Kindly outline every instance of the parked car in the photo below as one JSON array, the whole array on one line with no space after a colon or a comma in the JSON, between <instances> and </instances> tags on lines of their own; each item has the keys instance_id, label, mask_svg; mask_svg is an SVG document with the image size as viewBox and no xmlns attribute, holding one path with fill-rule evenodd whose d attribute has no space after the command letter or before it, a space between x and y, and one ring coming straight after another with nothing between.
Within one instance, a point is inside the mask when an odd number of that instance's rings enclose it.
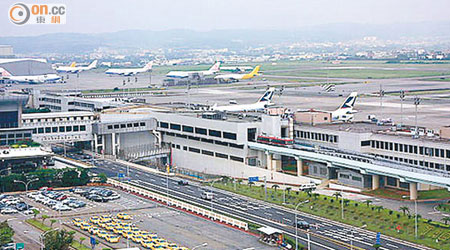
<instances>
[{"instance_id":1,"label":"parked car","mask_svg":"<svg viewBox=\"0 0 450 250\"><path fill-rule=\"evenodd\" d=\"M4 208L0 211L1 214L12 214L17 213L19 212L15 209L8 207Z\"/></svg>"}]
</instances>

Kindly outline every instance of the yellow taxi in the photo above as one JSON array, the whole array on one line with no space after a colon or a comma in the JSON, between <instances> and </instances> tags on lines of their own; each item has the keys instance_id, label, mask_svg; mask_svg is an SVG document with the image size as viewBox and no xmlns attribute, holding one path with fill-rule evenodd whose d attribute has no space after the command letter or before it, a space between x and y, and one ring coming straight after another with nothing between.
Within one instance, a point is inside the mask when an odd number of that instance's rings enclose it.
<instances>
[{"instance_id":1,"label":"yellow taxi","mask_svg":"<svg viewBox=\"0 0 450 250\"><path fill-rule=\"evenodd\" d=\"M123 234L121 233L125 230L121 227L115 227L113 230L114 233L119 234Z\"/></svg>"},{"instance_id":2,"label":"yellow taxi","mask_svg":"<svg viewBox=\"0 0 450 250\"><path fill-rule=\"evenodd\" d=\"M108 223L112 221L112 219L111 215L104 215L100 216L100 222L103 223Z\"/></svg>"},{"instance_id":3,"label":"yellow taxi","mask_svg":"<svg viewBox=\"0 0 450 250\"><path fill-rule=\"evenodd\" d=\"M82 223L80 227L82 230L86 230L86 231L90 229L88 228L94 227L90 224L85 222L86 223Z\"/></svg>"},{"instance_id":4,"label":"yellow taxi","mask_svg":"<svg viewBox=\"0 0 450 250\"><path fill-rule=\"evenodd\" d=\"M106 223L108 224L105 224L104 228L107 230L112 231L115 227L115 225L111 223Z\"/></svg>"},{"instance_id":5,"label":"yellow taxi","mask_svg":"<svg viewBox=\"0 0 450 250\"><path fill-rule=\"evenodd\" d=\"M149 248L154 244L156 243L150 240L144 240L142 241L141 242L142 247L147 248Z\"/></svg>"},{"instance_id":6,"label":"yellow taxi","mask_svg":"<svg viewBox=\"0 0 450 250\"><path fill-rule=\"evenodd\" d=\"M174 249L178 248L178 245L174 243L168 243L168 245L167 245L170 249Z\"/></svg>"},{"instance_id":7,"label":"yellow taxi","mask_svg":"<svg viewBox=\"0 0 450 250\"><path fill-rule=\"evenodd\" d=\"M95 224L99 223L100 219L100 217L98 216L93 216L90 218L90 222Z\"/></svg>"},{"instance_id":8,"label":"yellow taxi","mask_svg":"<svg viewBox=\"0 0 450 250\"><path fill-rule=\"evenodd\" d=\"M166 249L168 250L169 248L167 246L159 244L154 244L149 248L152 250L166 250Z\"/></svg>"},{"instance_id":9,"label":"yellow taxi","mask_svg":"<svg viewBox=\"0 0 450 250\"><path fill-rule=\"evenodd\" d=\"M140 229L136 227L132 227L130 231L134 233L135 234L140 234L141 230Z\"/></svg>"},{"instance_id":10,"label":"yellow taxi","mask_svg":"<svg viewBox=\"0 0 450 250\"><path fill-rule=\"evenodd\" d=\"M173 250L190 250L186 247L176 247L178 248L174 248Z\"/></svg>"},{"instance_id":11,"label":"yellow taxi","mask_svg":"<svg viewBox=\"0 0 450 250\"><path fill-rule=\"evenodd\" d=\"M116 235L110 234L109 234L105 236L105 240L109 242L110 243L118 243L120 239L120 237Z\"/></svg>"},{"instance_id":12,"label":"yellow taxi","mask_svg":"<svg viewBox=\"0 0 450 250\"><path fill-rule=\"evenodd\" d=\"M89 228L88 231L90 234L97 234L101 229L99 227L95 227L93 226Z\"/></svg>"},{"instance_id":13,"label":"yellow taxi","mask_svg":"<svg viewBox=\"0 0 450 250\"><path fill-rule=\"evenodd\" d=\"M110 234L108 232L104 230L100 230L99 232L98 230L97 236L100 238L104 238L108 235Z\"/></svg>"},{"instance_id":14,"label":"yellow taxi","mask_svg":"<svg viewBox=\"0 0 450 250\"><path fill-rule=\"evenodd\" d=\"M126 213L125 213L121 212L123 213L118 213L117 216L118 219L127 220L131 220L132 218L132 216Z\"/></svg>"},{"instance_id":15,"label":"yellow taxi","mask_svg":"<svg viewBox=\"0 0 450 250\"><path fill-rule=\"evenodd\" d=\"M151 233L145 237L149 240L154 240L158 239L158 235L155 233Z\"/></svg>"},{"instance_id":16,"label":"yellow taxi","mask_svg":"<svg viewBox=\"0 0 450 250\"><path fill-rule=\"evenodd\" d=\"M122 235L123 237L128 239L133 235L135 234L131 231L124 231L126 230L122 231Z\"/></svg>"},{"instance_id":17,"label":"yellow taxi","mask_svg":"<svg viewBox=\"0 0 450 250\"><path fill-rule=\"evenodd\" d=\"M79 218L76 218L72 219L72 222L75 226L80 227L83 222L83 220Z\"/></svg>"},{"instance_id":18,"label":"yellow taxi","mask_svg":"<svg viewBox=\"0 0 450 250\"><path fill-rule=\"evenodd\" d=\"M144 240L144 237L140 236L142 235L133 234L133 236L132 234L130 238L133 242L138 243L139 243Z\"/></svg>"}]
</instances>

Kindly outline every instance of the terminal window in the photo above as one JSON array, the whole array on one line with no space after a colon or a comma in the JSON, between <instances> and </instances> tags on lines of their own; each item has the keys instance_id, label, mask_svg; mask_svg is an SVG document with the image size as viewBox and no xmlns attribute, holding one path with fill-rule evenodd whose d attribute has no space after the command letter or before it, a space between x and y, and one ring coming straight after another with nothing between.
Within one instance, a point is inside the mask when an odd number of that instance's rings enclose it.
<instances>
[{"instance_id":1,"label":"terminal window","mask_svg":"<svg viewBox=\"0 0 450 250\"><path fill-rule=\"evenodd\" d=\"M236 133L223 132L223 138L234 140L238 139L237 138L237 137Z\"/></svg>"},{"instance_id":2,"label":"terminal window","mask_svg":"<svg viewBox=\"0 0 450 250\"><path fill-rule=\"evenodd\" d=\"M216 130L211 130L210 128L209 133L209 135L212 136L217 137L221 137L221 132Z\"/></svg>"},{"instance_id":3,"label":"terminal window","mask_svg":"<svg viewBox=\"0 0 450 250\"><path fill-rule=\"evenodd\" d=\"M169 124L166 122L160 122L160 127L165 128L169 128Z\"/></svg>"},{"instance_id":4,"label":"terminal window","mask_svg":"<svg viewBox=\"0 0 450 250\"><path fill-rule=\"evenodd\" d=\"M73 130L74 132L78 132L79 130L79 126L77 125L75 126L73 126Z\"/></svg>"},{"instance_id":5,"label":"terminal window","mask_svg":"<svg viewBox=\"0 0 450 250\"><path fill-rule=\"evenodd\" d=\"M85 125L81 125L80 127L80 131L86 131L86 126Z\"/></svg>"},{"instance_id":6,"label":"terminal window","mask_svg":"<svg viewBox=\"0 0 450 250\"><path fill-rule=\"evenodd\" d=\"M200 128L196 127L195 129L195 133L200 134L207 135L207 130L203 128Z\"/></svg>"},{"instance_id":7,"label":"terminal window","mask_svg":"<svg viewBox=\"0 0 450 250\"><path fill-rule=\"evenodd\" d=\"M183 132L188 132L193 133L194 130L192 126L188 126L184 125L182 127Z\"/></svg>"},{"instance_id":8,"label":"terminal window","mask_svg":"<svg viewBox=\"0 0 450 250\"><path fill-rule=\"evenodd\" d=\"M180 131L181 129L181 125L177 124L175 124L171 123L170 125L170 129L176 130Z\"/></svg>"},{"instance_id":9,"label":"terminal window","mask_svg":"<svg viewBox=\"0 0 450 250\"><path fill-rule=\"evenodd\" d=\"M57 133L58 131L58 127L52 127L52 133Z\"/></svg>"}]
</instances>

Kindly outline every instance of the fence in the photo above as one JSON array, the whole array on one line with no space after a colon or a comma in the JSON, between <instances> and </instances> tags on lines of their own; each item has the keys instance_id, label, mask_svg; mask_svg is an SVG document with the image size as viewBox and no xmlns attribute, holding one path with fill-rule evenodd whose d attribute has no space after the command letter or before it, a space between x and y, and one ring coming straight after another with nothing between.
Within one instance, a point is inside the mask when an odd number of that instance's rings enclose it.
<instances>
[{"instance_id":1,"label":"fence","mask_svg":"<svg viewBox=\"0 0 450 250\"><path fill-rule=\"evenodd\" d=\"M212 220L221 222L244 230L248 231L248 224L239 220L220 214L213 212L209 210L198 207L198 206L181 201L140 188L135 186L112 179L108 178L107 183L112 185L112 186L121 188L125 190L130 191L143 196L165 203L169 205L174 206L193 213L206 217Z\"/></svg>"}]
</instances>

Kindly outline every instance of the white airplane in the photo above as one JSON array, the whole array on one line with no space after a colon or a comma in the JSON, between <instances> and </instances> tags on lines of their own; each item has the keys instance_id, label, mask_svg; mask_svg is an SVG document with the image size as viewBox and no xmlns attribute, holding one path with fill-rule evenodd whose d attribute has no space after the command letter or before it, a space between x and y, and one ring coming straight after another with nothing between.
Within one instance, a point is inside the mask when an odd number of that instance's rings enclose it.
<instances>
[{"instance_id":1,"label":"white airplane","mask_svg":"<svg viewBox=\"0 0 450 250\"><path fill-rule=\"evenodd\" d=\"M220 69L220 62L216 62L209 70L205 71L171 71L165 75L167 76L165 77L178 78L185 78L189 77L189 75L195 74L195 73L204 75L212 75L217 73Z\"/></svg>"},{"instance_id":2,"label":"white airplane","mask_svg":"<svg viewBox=\"0 0 450 250\"><path fill-rule=\"evenodd\" d=\"M358 93L356 92L352 92L346 99L342 105L336 110L332 113L332 121L339 121L348 122L354 119L354 113L357 113L357 110L353 110L357 97Z\"/></svg>"},{"instance_id":3,"label":"white airplane","mask_svg":"<svg viewBox=\"0 0 450 250\"><path fill-rule=\"evenodd\" d=\"M223 66L219 69L222 71L237 72L243 72L250 71L254 68L250 66Z\"/></svg>"},{"instance_id":4,"label":"white airplane","mask_svg":"<svg viewBox=\"0 0 450 250\"><path fill-rule=\"evenodd\" d=\"M53 83L61 81L61 77L56 74L45 74L39 75L19 76L14 76L8 72L8 71L3 68L0 68L0 79L4 80L15 81L13 82L24 83L34 84L43 83Z\"/></svg>"},{"instance_id":5,"label":"white airplane","mask_svg":"<svg viewBox=\"0 0 450 250\"><path fill-rule=\"evenodd\" d=\"M214 111L230 112L251 111L259 111L263 110L269 106L273 105L271 102L273 96L275 91L275 88L271 87L264 93L262 97L258 99L258 101L252 104L233 105L225 106L217 106L217 104L216 104L210 108Z\"/></svg>"},{"instance_id":6,"label":"white airplane","mask_svg":"<svg viewBox=\"0 0 450 250\"><path fill-rule=\"evenodd\" d=\"M234 81L245 80L250 79L258 75L258 73L260 69L260 65L257 65L250 73L246 74L224 74L215 76L214 79L222 80L227 81Z\"/></svg>"},{"instance_id":7,"label":"white airplane","mask_svg":"<svg viewBox=\"0 0 450 250\"><path fill-rule=\"evenodd\" d=\"M96 68L98 60L94 60L92 63L87 66L76 66L75 63L73 63L69 66L59 66L54 69L59 73L78 73Z\"/></svg>"},{"instance_id":8,"label":"white airplane","mask_svg":"<svg viewBox=\"0 0 450 250\"><path fill-rule=\"evenodd\" d=\"M109 75L116 75L127 76L131 76L150 71L152 68L152 62L148 62L144 67L140 68L122 68L108 69L105 73Z\"/></svg>"}]
</instances>

